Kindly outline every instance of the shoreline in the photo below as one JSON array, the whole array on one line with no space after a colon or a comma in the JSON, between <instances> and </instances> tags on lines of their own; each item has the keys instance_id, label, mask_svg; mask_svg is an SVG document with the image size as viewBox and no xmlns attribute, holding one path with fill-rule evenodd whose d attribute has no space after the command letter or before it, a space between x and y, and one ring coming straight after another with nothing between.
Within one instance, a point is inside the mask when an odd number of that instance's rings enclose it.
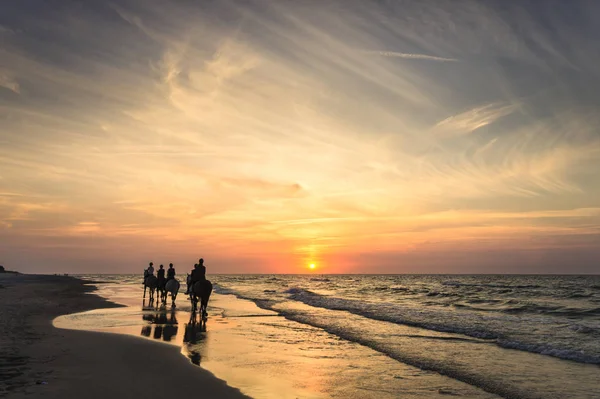
<instances>
[{"instance_id":1,"label":"shoreline","mask_svg":"<svg viewBox=\"0 0 600 399\"><path fill-rule=\"evenodd\" d=\"M247 397L207 371L196 367L183 357L176 347L129 336L98 332L59 329L53 326L53 320L59 316L96 309L123 307L92 293L96 290L92 282L65 276L19 274L0 277L0 359L0 397L21 398L41 397L48 398L81 397L95 398L144 396L149 398L156 397L187 395L198 395L202 397L241 398Z\"/></svg>"}]
</instances>

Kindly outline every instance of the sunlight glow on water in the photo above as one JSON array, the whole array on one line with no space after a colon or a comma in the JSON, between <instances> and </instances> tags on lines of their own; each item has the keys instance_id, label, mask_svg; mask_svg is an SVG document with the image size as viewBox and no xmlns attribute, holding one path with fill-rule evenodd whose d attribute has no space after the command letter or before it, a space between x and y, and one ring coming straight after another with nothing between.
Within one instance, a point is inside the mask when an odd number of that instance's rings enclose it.
<instances>
[{"instance_id":1,"label":"sunlight glow on water","mask_svg":"<svg viewBox=\"0 0 600 399\"><path fill-rule=\"evenodd\" d=\"M346 397L360 392L359 397L393 398L401 392L403 397L430 397L441 393L472 397L516 396L523 398L553 397L592 398L600 394L595 382L600 376L600 367L558 359L556 352L546 356L523 350L506 350L507 342L517 347L532 337L547 340L546 345L569 345L555 323L593 326L597 319L586 309L593 308L595 280L585 281L589 288L580 281L538 279L537 284L522 278L517 281L492 280L473 277L447 278L392 276L214 276L215 290L209 306L209 319L206 330L190 320L189 303L180 295L176 310L142 304L139 277L116 276L111 283L100 285L100 294L130 307L121 309L99 310L57 319L65 327L124 333L178 345L190 360L256 398L295 397ZM535 307L559 310L559 304L573 314L568 316L530 312ZM470 303L478 310L452 305ZM594 353L579 351L582 360ZM568 328L567 336L581 333ZM505 312L512 307L522 313ZM577 311L587 316L576 318ZM496 301L505 301L503 308Z\"/></svg>"}]
</instances>

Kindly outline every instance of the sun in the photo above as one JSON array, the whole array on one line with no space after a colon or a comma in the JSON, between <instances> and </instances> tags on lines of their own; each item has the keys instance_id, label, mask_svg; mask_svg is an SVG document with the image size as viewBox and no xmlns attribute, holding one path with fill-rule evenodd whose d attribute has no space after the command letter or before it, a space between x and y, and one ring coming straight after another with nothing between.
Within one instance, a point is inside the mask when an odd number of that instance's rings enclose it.
<instances>
[{"instance_id":1,"label":"sun","mask_svg":"<svg viewBox=\"0 0 600 399\"><path fill-rule=\"evenodd\" d=\"M314 270L316 266L314 263L312 263L309 265L309 269Z\"/></svg>"}]
</instances>

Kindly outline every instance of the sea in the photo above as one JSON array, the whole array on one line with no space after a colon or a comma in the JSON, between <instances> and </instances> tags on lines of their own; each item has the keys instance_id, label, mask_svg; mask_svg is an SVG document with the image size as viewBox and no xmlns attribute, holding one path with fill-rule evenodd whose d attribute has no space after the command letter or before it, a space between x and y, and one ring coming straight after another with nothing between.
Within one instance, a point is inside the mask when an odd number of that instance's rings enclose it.
<instances>
[{"instance_id":1,"label":"sea","mask_svg":"<svg viewBox=\"0 0 600 399\"><path fill-rule=\"evenodd\" d=\"M182 291L173 308L170 301L165 306L142 299L141 277L137 275L87 275L82 277L95 283L101 296L128 306L117 309L104 309L61 317L54 322L57 326L135 335L181 346L182 355L253 398L429 398L453 396L475 398L600 398L600 276L480 275L210 275L215 290L209 304L207 324L198 329L188 301Z\"/></svg>"}]
</instances>

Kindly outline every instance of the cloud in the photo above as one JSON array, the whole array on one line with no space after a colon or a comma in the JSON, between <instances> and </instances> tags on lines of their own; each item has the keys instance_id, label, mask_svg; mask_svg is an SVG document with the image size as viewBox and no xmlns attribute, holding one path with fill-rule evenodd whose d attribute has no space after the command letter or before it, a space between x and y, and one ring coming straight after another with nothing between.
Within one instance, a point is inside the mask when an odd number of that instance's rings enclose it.
<instances>
[{"instance_id":1,"label":"cloud","mask_svg":"<svg viewBox=\"0 0 600 399\"><path fill-rule=\"evenodd\" d=\"M453 116L447 118L437 123L434 128L435 133L445 137L457 136L471 133L480 128L491 124L503 117L507 116L518 110L519 104L514 104L497 103L495 104L489 104L477 107Z\"/></svg>"},{"instance_id":2,"label":"cloud","mask_svg":"<svg viewBox=\"0 0 600 399\"><path fill-rule=\"evenodd\" d=\"M17 4L9 16L17 27L27 15L29 29L3 36L0 106L0 193L0 218L13 247L52 252L82 244L104 254L127 244L144 256L149 245L157 251L191 254L203 245L227 262L250 258L278 264L296 264L306 254L342 259L345 252L416 251L451 250L454 242L463 251L476 251L468 240L492 247L518 247L525 237L539 237L543 246L588 245L596 232L600 186L594 174L600 164L597 107L600 102L594 29L569 30L559 10L548 9L548 28L527 5L497 10L492 4L415 2L410 4L349 2L330 2L318 10L300 2L182 2L166 7L162 1L126 0L107 5L91 3L81 8L55 7L42 20ZM592 15L597 6L581 6L583 14ZM368 50L393 48L403 52ZM553 33L563 31L560 41Z\"/></svg>"},{"instance_id":3,"label":"cloud","mask_svg":"<svg viewBox=\"0 0 600 399\"><path fill-rule=\"evenodd\" d=\"M0 34L14 34L15 32L11 29L5 26L1 25L0 26Z\"/></svg>"},{"instance_id":4,"label":"cloud","mask_svg":"<svg viewBox=\"0 0 600 399\"><path fill-rule=\"evenodd\" d=\"M365 53L370 54L378 55L386 57L400 58L418 60L427 60L443 62L458 62L459 60L451 58L440 57L422 54L418 54L406 53L390 51L365 51Z\"/></svg>"},{"instance_id":5,"label":"cloud","mask_svg":"<svg viewBox=\"0 0 600 399\"><path fill-rule=\"evenodd\" d=\"M16 94L20 94L20 86L16 79L13 78L9 76L9 74L0 70L0 87L10 90Z\"/></svg>"}]
</instances>

